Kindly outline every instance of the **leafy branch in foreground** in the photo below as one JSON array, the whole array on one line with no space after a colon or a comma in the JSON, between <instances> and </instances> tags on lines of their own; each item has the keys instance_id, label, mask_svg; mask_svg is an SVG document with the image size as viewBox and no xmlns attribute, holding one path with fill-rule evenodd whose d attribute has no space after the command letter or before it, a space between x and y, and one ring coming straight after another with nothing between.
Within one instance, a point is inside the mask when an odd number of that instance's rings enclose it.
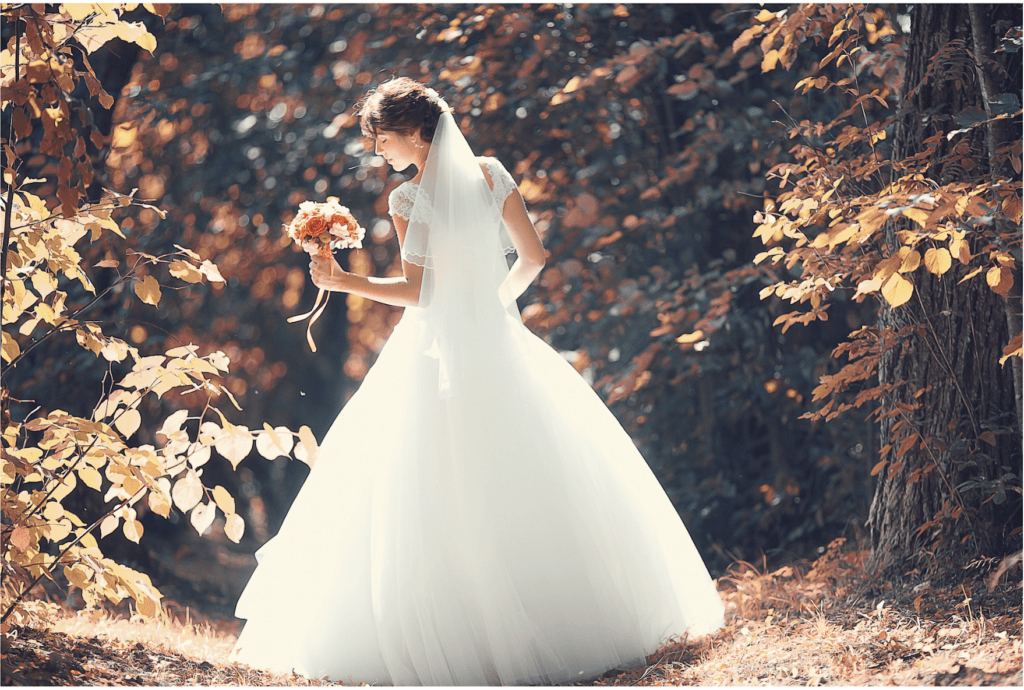
<instances>
[{"instance_id":1,"label":"leafy branch in foreground","mask_svg":"<svg viewBox=\"0 0 1024 690\"><path fill-rule=\"evenodd\" d=\"M915 33L906 46L918 49L918 60L906 59L920 74L892 73L907 86L861 92L857 77L870 69L888 69L885 47L874 46L880 37L897 35L886 11L861 5L802 5L791 15L764 11L756 17L746 40L765 32L766 72L791 63L802 42L827 40L830 52L796 88L844 93L850 106L831 123L794 122L789 130L793 160L773 167L767 175L781 190L755 216L756 236L768 247L754 261L775 267L779 278L760 294L809 307L777 317L782 329L828 319L827 307L839 300L877 299L879 327L857 329L832 354L848 360L835 374L823 376L812 397L824 405L806 418L828 421L844 411L870 403L881 426L881 456L871 471L880 480L871 516L876 562L888 566L913 556L918 538L929 532L934 553L970 543L989 556L1003 541L997 530L982 527L1012 492L1021 493L1019 472L1021 396L1020 272L1022 204L1019 78L978 49L994 25L971 13L964 32L975 37L973 43L949 32L936 39L926 26L965 26L938 11L914 11ZM1011 120L1019 124L1016 137L1002 126ZM899 109L889 117L889 99L900 100Z\"/></svg>"},{"instance_id":2,"label":"leafy branch in foreground","mask_svg":"<svg viewBox=\"0 0 1024 690\"><path fill-rule=\"evenodd\" d=\"M188 514L191 525L203 535L221 513L226 536L238 543L246 526L233 498L223 486L206 486L201 475L214 450L235 468L254 449L268 459L292 456L312 465L318 446L308 426L297 431L267 425L256 431L231 423L215 403L224 396L239 407L222 380L231 363L221 350L203 355L191 343L146 356L136 347L104 330L103 322L90 317L92 311L115 299L135 299L157 308L166 285L157 278L163 271L186 285L224 281L215 265L187 248L159 256L119 248L126 236L113 213L137 206L162 216L164 212L129 195L104 192L99 202L84 201L93 176L85 155L85 140L71 123L72 92L81 80L107 109L114 101L102 90L85 55L114 37L135 41L150 51L156 44L141 25L121 21L121 13L130 9L91 5L62 5L47 15L38 5L5 6L4 19L14 34L2 57L3 109L11 109L11 130L4 133L4 206L2 328L3 392L2 462L0 466L0 507L2 511L3 631L29 614L25 599L42 580L63 581L79 589L88 606L131 599L139 615L160 615L162 595L147 576L104 556L98 541L117 531L136 544L143 538L141 507L166 518L175 509ZM82 405L79 400L31 401L40 405L20 423L10 418L11 379L35 364L32 352L44 342L73 334L76 345L107 361L114 385L99 381L101 392L91 411L62 409ZM39 153L57 159L56 200L31 194L23 187L47 181L27 179L21 172L28 157ZM108 257L123 252L128 268L98 293L79 248L87 236L92 244L106 241L107 257L91 268L118 269L122 261ZM73 505L88 505L87 491L101 493L104 505L99 516L84 520ZM151 417L161 448L144 442L143 412ZM185 407L161 418L162 405L174 392ZM43 138L32 137L36 119L42 119ZM153 13L166 7L146 5ZM75 180L73 159L80 160ZM75 69L80 59L87 70Z\"/></svg>"}]
</instances>

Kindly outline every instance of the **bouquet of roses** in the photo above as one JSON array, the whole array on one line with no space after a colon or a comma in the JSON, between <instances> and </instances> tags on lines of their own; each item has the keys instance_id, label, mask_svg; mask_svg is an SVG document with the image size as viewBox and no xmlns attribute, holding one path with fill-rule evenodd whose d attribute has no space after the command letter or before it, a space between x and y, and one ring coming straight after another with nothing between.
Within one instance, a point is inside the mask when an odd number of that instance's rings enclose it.
<instances>
[{"instance_id":1,"label":"bouquet of roses","mask_svg":"<svg viewBox=\"0 0 1024 690\"><path fill-rule=\"evenodd\" d=\"M332 197L323 203L307 201L300 204L298 212L293 220L285 228L287 235L313 257L330 258L334 249L341 248L361 248L365 233L347 207L342 206L337 198ZM288 322L292 323L310 318L306 335L311 351L316 352L316 346L309 330L325 309L328 300L325 289L320 289L313 308L307 313L288 318Z\"/></svg>"}]
</instances>

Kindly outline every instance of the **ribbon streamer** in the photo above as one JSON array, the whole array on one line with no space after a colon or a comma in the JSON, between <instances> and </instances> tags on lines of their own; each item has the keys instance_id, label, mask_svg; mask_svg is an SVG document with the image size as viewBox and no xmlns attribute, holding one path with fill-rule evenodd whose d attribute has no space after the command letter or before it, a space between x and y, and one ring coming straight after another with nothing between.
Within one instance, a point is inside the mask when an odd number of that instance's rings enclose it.
<instances>
[{"instance_id":1,"label":"ribbon streamer","mask_svg":"<svg viewBox=\"0 0 1024 690\"><path fill-rule=\"evenodd\" d=\"M306 335L307 341L312 352L315 353L317 348L311 334L311 329L314 323L319 319L326 307L329 299L329 292L323 288L320 288L314 304L310 311L300 315L296 315L288 318L286 322L291 323L298 322L309 318Z\"/></svg>"}]
</instances>

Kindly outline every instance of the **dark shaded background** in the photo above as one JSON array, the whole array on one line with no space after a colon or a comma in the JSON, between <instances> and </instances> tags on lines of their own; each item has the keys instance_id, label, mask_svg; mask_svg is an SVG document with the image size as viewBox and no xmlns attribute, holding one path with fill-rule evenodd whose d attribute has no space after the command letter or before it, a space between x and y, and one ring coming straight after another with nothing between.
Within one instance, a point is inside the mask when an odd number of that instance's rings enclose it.
<instances>
[{"instance_id":1,"label":"dark shaded background","mask_svg":"<svg viewBox=\"0 0 1024 690\"><path fill-rule=\"evenodd\" d=\"M138 12L158 39L155 55L118 43L92 61L109 91L117 97L103 185L154 200L167 218L142 210L128 225L130 246L155 254L181 244L216 262L228 284L165 293L158 319L125 301L113 303L107 315L146 355L188 341L229 354L235 366L227 383L244 408L232 421L252 427L309 425L320 439L371 363L401 311L337 294L313 332L321 351L312 355L304 343L303 324L287 325L286 317L307 310L317 292L307 277L307 258L290 245L281 228L301 200L339 196L369 230L365 249L339 257L353 270L381 275L398 270L398 246L387 216L386 195L407 176L391 172L359 134L355 105L371 87L393 76L411 76L436 88L455 108L458 120L477 154L498 156L518 180L550 253L546 270L519 302L527 324L566 356L609 403L663 483L715 577L735 559L775 562L817 555L834 536L858 537L870 497L870 470L877 448L872 427L856 411L823 427L801 420L819 376L835 366L827 354L847 333L873 318L874 305L834 304L829 322L782 333L771 324L787 306L758 296L774 275L751 261L764 246L751 236L770 167L788 158L787 126L796 120L830 121L844 106L818 90L803 96L793 86L821 57L806 48L794 68L761 74L757 44L733 52L732 45L761 5L593 5L588 7L471 5L175 5L166 21ZM207 465L207 484L224 484L237 498L248 529L240 546L227 541L218 525L201 541L181 517L145 517L144 553L115 534L103 541L105 553L146 571L170 599L203 602L208 610L229 613L254 561L250 555L275 532L308 470L302 463L265 460L255 454L235 472L221 459ZM37 351L29 377L13 383L28 400L59 386L63 397L92 409L94 383L107 366L73 345L57 343ZM892 84L901 35L884 38L862 76L865 81Z\"/></svg>"}]
</instances>

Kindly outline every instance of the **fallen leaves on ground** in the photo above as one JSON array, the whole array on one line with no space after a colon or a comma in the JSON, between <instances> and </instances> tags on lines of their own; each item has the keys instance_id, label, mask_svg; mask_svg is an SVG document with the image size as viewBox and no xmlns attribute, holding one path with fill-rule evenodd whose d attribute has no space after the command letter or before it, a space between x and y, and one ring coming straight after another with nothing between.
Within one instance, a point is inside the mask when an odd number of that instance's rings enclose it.
<instances>
[{"instance_id":1,"label":"fallen leaves on ground","mask_svg":"<svg viewBox=\"0 0 1024 690\"><path fill-rule=\"evenodd\" d=\"M835 548L814 564L788 566L772 571L741 562L717 583L726 609L726 627L712 636L668 645L649 658L645 668L612 671L586 685L1001 685L1022 685L1021 583L1019 575L988 590L981 569L938 581L909 572L901 583L873 582L862 575L866 553ZM66 615L50 624L49 629L15 626L3 639L2 685L202 685L206 686L331 685L297 676L266 673L227 660L238 630L237 622L142 621L86 612Z\"/></svg>"},{"instance_id":2,"label":"fallen leaves on ground","mask_svg":"<svg viewBox=\"0 0 1024 690\"><path fill-rule=\"evenodd\" d=\"M841 543L811 566L787 566L771 572L741 562L719 581L719 591L726 606L726 627L714 635L694 641L671 644L648 659L648 667L627 673L609 674L595 685L802 685L1022 685L1021 579L987 589L981 574L963 573L939 583L909 572L903 583L873 582L863 574L867 552L843 552Z\"/></svg>"},{"instance_id":3,"label":"fallen leaves on ground","mask_svg":"<svg viewBox=\"0 0 1024 690\"><path fill-rule=\"evenodd\" d=\"M299 676L259 671L227 660L236 638L229 630L239 628L235 623L191 622L189 615L183 622L174 619L145 621L138 617L128 620L96 611L62 616L52 622L49 629L15 625L3 638L2 686L77 685L100 686L306 686L327 684Z\"/></svg>"}]
</instances>

